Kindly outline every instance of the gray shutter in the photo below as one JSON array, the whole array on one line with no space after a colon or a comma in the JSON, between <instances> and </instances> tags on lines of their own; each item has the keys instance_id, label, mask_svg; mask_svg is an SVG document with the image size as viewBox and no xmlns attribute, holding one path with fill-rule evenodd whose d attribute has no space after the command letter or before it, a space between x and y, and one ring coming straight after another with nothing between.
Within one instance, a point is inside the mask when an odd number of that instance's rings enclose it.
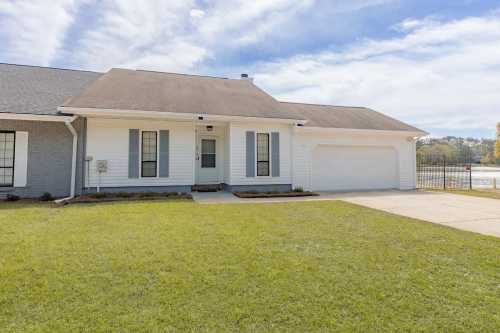
<instances>
[{"instance_id":1,"label":"gray shutter","mask_svg":"<svg viewBox=\"0 0 500 333\"><path fill-rule=\"evenodd\" d=\"M129 150L128 173L128 178L139 178L139 129L129 129Z\"/></svg>"},{"instance_id":2,"label":"gray shutter","mask_svg":"<svg viewBox=\"0 0 500 333\"><path fill-rule=\"evenodd\" d=\"M255 177L255 132L249 131L247 131L246 134L246 177Z\"/></svg>"},{"instance_id":3,"label":"gray shutter","mask_svg":"<svg viewBox=\"0 0 500 333\"><path fill-rule=\"evenodd\" d=\"M159 177L169 177L169 131L167 130L160 130L159 133Z\"/></svg>"},{"instance_id":4,"label":"gray shutter","mask_svg":"<svg viewBox=\"0 0 500 333\"><path fill-rule=\"evenodd\" d=\"M280 152L279 148L280 146L279 136L279 132L272 132L271 135L271 152L272 156L271 157L272 177L279 177L280 175Z\"/></svg>"}]
</instances>

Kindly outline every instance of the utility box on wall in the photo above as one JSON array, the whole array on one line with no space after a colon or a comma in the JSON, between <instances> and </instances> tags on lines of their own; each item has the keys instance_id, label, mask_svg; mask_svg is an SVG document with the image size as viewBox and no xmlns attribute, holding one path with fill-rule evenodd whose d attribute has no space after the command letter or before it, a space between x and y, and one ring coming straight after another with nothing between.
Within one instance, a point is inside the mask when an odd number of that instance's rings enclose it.
<instances>
[{"instance_id":1,"label":"utility box on wall","mask_svg":"<svg viewBox=\"0 0 500 333\"><path fill-rule=\"evenodd\" d=\"M98 173L106 173L108 169L108 165L107 160L97 160L97 169Z\"/></svg>"}]
</instances>

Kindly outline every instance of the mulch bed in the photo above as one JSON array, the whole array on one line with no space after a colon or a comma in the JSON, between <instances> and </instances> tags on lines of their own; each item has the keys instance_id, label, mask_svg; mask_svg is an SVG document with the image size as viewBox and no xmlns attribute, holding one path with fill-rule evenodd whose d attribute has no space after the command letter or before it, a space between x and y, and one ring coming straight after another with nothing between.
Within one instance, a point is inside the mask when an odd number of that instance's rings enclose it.
<instances>
[{"instance_id":1,"label":"mulch bed","mask_svg":"<svg viewBox=\"0 0 500 333\"><path fill-rule=\"evenodd\" d=\"M315 196L319 196L319 194L313 192L309 192L305 191L306 192L234 192L233 194L238 197L241 198L266 198L287 197L298 197Z\"/></svg>"},{"instance_id":2,"label":"mulch bed","mask_svg":"<svg viewBox=\"0 0 500 333\"><path fill-rule=\"evenodd\" d=\"M191 194L187 193L177 193L173 192L159 193L148 192L142 193L108 193L103 192L99 193L79 196L72 199L64 203L66 204L81 203L94 203L107 202L126 201L167 200L192 200Z\"/></svg>"}]
</instances>

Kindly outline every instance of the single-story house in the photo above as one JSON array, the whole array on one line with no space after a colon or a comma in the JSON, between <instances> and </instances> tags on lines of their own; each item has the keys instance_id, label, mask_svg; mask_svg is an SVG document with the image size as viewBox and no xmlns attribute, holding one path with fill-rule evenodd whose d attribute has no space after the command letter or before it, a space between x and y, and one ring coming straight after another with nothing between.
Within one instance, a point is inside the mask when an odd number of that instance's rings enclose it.
<instances>
[{"instance_id":1,"label":"single-story house","mask_svg":"<svg viewBox=\"0 0 500 333\"><path fill-rule=\"evenodd\" d=\"M216 184L229 191L282 191L300 187L306 190L324 191L341 191L383 189L413 189L416 185L415 140L426 132L367 108L280 102L259 88L245 75L237 79L138 70L112 69L106 73L6 64L0 64L0 195L10 193L26 197L36 197L47 191L56 197L65 197L93 191L190 191L194 185Z\"/></svg>"}]
</instances>

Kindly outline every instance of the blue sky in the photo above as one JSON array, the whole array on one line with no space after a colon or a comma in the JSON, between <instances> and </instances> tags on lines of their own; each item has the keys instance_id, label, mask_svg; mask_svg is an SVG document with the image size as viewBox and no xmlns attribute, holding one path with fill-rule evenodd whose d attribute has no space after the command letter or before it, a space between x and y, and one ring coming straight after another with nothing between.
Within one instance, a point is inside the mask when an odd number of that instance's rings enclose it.
<instances>
[{"instance_id":1,"label":"blue sky","mask_svg":"<svg viewBox=\"0 0 500 333\"><path fill-rule=\"evenodd\" d=\"M478 0L433 1L429 0L352 0L348 1L320 0L186 0L180 1L156 0L1 0L0 5L0 62L105 71L112 67L136 68L235 77L244 72L254 77L256 84L280 100L341 105L368 106L426 130L434 136L453 135L493 138L495 125L500 119L500 1Z\"/></svg>"}]
</instances>

